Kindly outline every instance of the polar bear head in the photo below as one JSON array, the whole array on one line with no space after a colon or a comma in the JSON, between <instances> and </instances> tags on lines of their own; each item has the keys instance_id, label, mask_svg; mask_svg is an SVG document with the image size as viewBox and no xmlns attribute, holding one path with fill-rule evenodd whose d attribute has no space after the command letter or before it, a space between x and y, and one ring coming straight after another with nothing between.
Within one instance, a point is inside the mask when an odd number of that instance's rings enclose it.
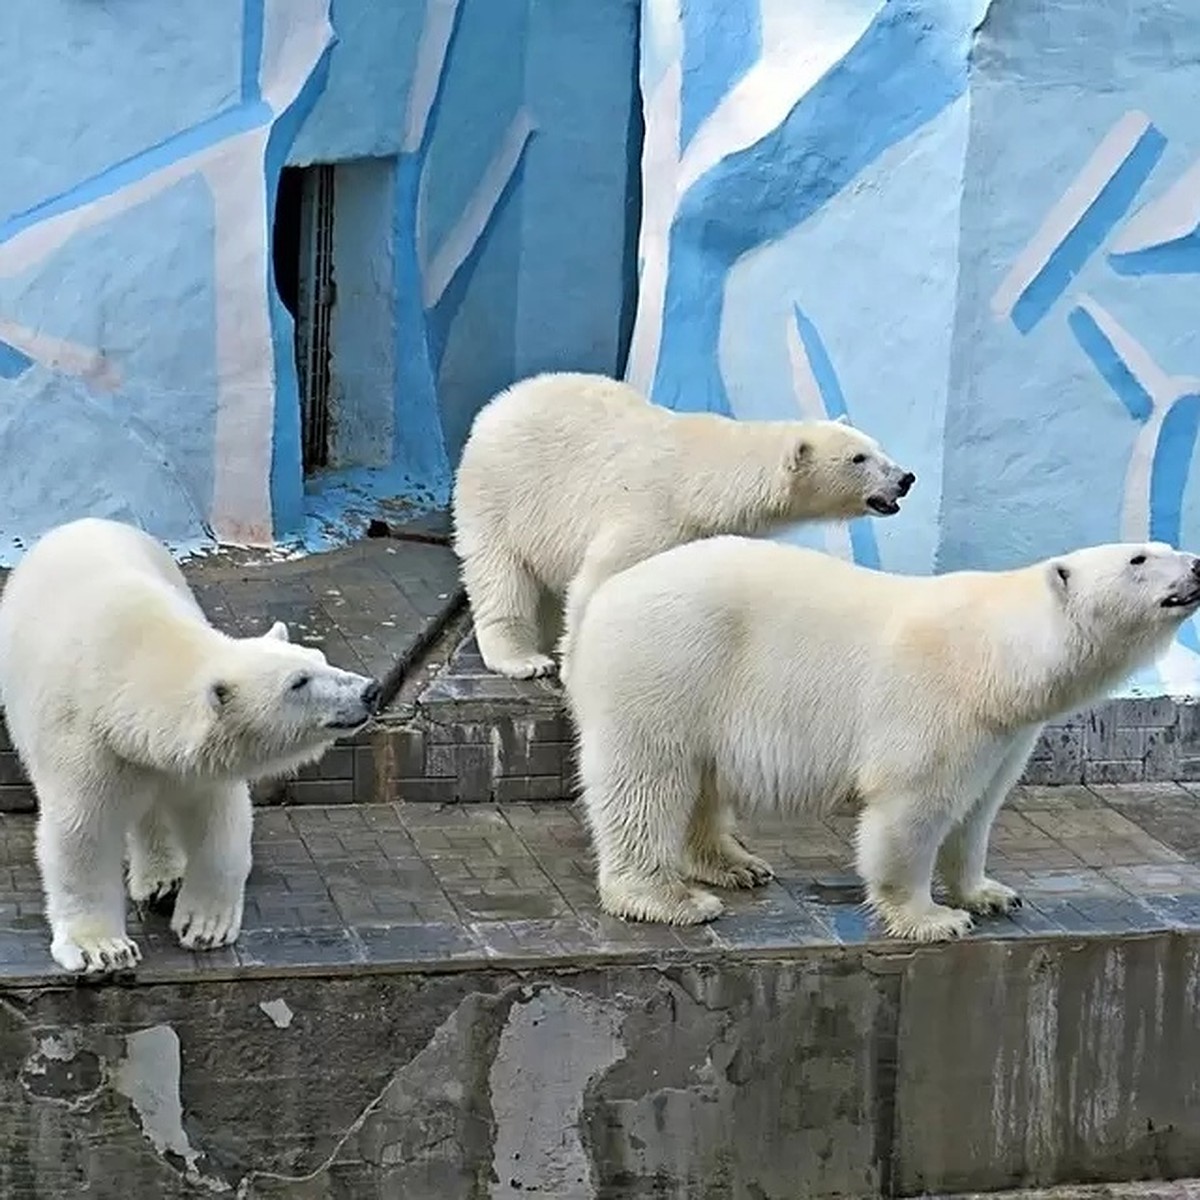
<instances>
[{"instance_id":1,"label":"polar bear head","mask_svg":"<svg viewBox=\"0 0 1200 1200\"><path fill-rule=\"evenodd\" d=\"M834 421L816 421L803 423L790 449L789 462L791 514L796 517L814 516L814 507L825 519L848 519L870 514L893 515L899 511L901 499L906 496L916 481L914 474L888 457L876 441L839 418Z\"/></svg>"},{"instance_id":2,"label":"polar bear head","mask_svg":"<svg viewBox=\"0 0 1200 1200\"><path fill-rule=\"evenodd\" d=\"M279 775L317 759L333 741L364 726L373 718L381 691L378 681L329 665L322 651L290 643L287 626L279 621L262 637L226 639L225 651L209 666L206 677L206 726L197 758L211 769L248 779Z\"/></svg>"},{"instance_id":3,"label":"polar bear head","mask_svg":"<svg viewBox=\"0 0 1200 1200\"><path fill-rule=\"evenodd\" d=\"M1117 543L1089 547L1053 559L1044 566L1051 589L1073 624L1093 636L1096 644L1112 644L1114 653L1139 655L1138 647L1168 642L1182 621L1200 609L1200 558L1162 543Z\"/></svg>"}]
</instances>

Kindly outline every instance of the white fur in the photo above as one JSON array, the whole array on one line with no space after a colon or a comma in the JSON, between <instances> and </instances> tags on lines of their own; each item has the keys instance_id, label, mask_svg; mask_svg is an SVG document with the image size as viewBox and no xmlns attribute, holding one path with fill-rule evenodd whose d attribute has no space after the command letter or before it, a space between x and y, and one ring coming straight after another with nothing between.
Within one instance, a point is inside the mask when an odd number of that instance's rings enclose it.
<instances>
[{"instance_id":1,"label":"white fur","mask_svg":"<svg viewBox=\"0 0 1200 1200\"><path fill-rule=\"evenodd\" d=\"M873 440L840 421L796 422L737 421L710 414L678 414L650 404L633 387L601 376L564 373L532 377L501 393L477 414L457 474L454 499L456 541L482 658L491 670L517 678L545 675L553 669L554 624L565 597L563 657L568 653L571 630L594 588L609 575L671 546L717 533L753 533L800 519L847 519L872 511L869 502L893 512L915 478L887 458Z\"/></svg>"},{"instance_id":2,"label":"white fur","mask_svg":"<svg viewBox=\"0 0 1200 1200\"><path fill-rule=\"evenodd\" d=\"M250 779L282 774L319 757L338 736L368 720L375 693L371 680L329 666L321 652L289 644L286 626L278 622L263 638L233 639L209 626L178 567L163 547L133 526L86 518L48 533L16 567L0 599L0 693L10 734L32 781L39 804L36 846L55 960L68 970L92 972L133 967L141 954L126 933L121 871L127 842L129 895L138 903L167 899L178 889L171 926L185 948L202 949L229 944L238 937L251 852Z\"/></svg>"},{"instance_id":3,"label":"white fur","mask_svg":"<svg viewBox=\"0 0 1200 1200\"><path fill-rule=\"evenodd\" d=\"M757 807L826 812L848 800L861 805L856 858L871 906L891 934L925 941L959 935L971 926L970 913L1006 911L1018 902L1014 892L983 873L990 828L1046 720L1101 694L1162 651L1200 601L1200 560L1159 544L1099 546L1010 572L964 572L926 579L876 573L806 549L725 536L673 549L608 580L592 594L564 678L579 732L584 803L596 850L601 904L611 914L637 919L693 924L719 915L722 902L693 883L742 887L768 879L771 869L736 840L733 811ZM930 890L937 867L953 908L935 903Z\"/></svg>"}]
</instances>

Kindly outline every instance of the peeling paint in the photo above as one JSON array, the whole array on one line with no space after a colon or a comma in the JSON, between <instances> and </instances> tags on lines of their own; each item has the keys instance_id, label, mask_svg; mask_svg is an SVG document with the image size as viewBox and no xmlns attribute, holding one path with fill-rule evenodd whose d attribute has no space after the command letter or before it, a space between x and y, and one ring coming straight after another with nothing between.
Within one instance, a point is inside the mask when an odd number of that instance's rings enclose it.
<instances>
[{"instance_id":1,"label":"peeling paint","mask_svg":"<svg viewBox=\"0 0 1200 1200\"><path fill-rule=\"evenodd\" d=\"M114 1072L113 1087L130 1101L140 1121L143 1134L162 1157L175 1156L184 1162L188 1180L217 1193L229 1192L230 1188L224 1181L204 1174L199 1168L200 1152L193 1148L183 1127L180 1044L177 1034L170 1026L159 1025L131 1033L125 1040L126 1054Z\"/></svg>"},{"instance_id":2,"label":"peeling paint","mask_svg":"<svg viewBox=\"0 0 1200 1200\"><path fill-rule=\"evenodd\" d=\"M271 1000L260 1002L258 1007L265 1013L278 1028L283 1029L290 1027L294 1018L293 1011L282 997Z\"/></svg>"},{"instance_id":3,"label":"peeling paint","mask_svg":"<svg viewBox=\"0 0 1200 1200\"><path fill-rule=\"evenodd\" d=\"M502 1035L489 1080L496 1126L493 1166L497 1177L490 1193L492 1200L516 1200L531 1193L548 1195L560 1200L587 1200L594 1195L590 1164L578 1130L586 1086L595 1075L624 1057L625 1049L619 1035L623 1017L621 1007L578 992L547 987L512 1009Z\"/></svg>"}]
</instances>

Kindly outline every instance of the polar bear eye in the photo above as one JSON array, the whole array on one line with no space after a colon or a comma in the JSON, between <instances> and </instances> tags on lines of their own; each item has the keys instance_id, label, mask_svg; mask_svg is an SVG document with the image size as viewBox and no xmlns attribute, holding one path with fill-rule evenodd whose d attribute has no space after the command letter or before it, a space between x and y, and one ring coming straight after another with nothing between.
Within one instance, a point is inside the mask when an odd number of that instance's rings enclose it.
<instances>
[{"instance_id":1,"label":"polar bear eye","mask_svg":"<svg viewBox=\"0 0 1200 1200\"><path fill-rule=\"evenodd\" d=\"M1146 554L1139 554L1134 556L1130 560L1130 565L1137 566L1142 565L1147 561Z\"/></svg>"},{"instance_id":2,"label":"polar bear eye","mask_svg":"<svg viewBox=\"0 0 1200 1200\"><path fill-rule=\"evenodd\" d=\"M293 679L290 685L290 691L302 691L311 681L311 676L307 674L301 674Z\"/></svg>"},{"instance_id":3,"label":"polar bear eye","mask_svg":"<svg viewBox=\"0 0 1200 1200\"><path fill-rule=\"evenodd\" d=\"M867 461L867 455L864 453L859 453L854 455L851 461L857 465L861 465Z\"/></svg>"}]
</instances>

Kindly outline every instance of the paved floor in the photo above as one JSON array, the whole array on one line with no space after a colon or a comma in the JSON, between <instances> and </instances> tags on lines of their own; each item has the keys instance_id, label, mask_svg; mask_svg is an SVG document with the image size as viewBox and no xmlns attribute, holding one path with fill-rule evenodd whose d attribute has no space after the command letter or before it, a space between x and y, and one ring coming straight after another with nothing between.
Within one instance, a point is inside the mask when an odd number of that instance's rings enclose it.
<instances>
[{"instance_id":1,"label":"paved floor","mask_svg":"<svg viewBox=\"0 0 1200 1200\"><path fill-rule=\"evenodd\" d=\"M195 956L174 946L164 918L131 916L131 928L143 947L142 977L443 968L528 962L544 965L787 952L881 940L858 904L860 892L850 873L849 818L805 822L758 821L745 827L751 844L772 862L781 878L766 889L729 896L731 911L711 926L681 930L613 921L597 911L586 837L573 806L551 802L502 806L378 805L265 809L256 814L256 860L248 890L244 932L236 948ZM996 825L990 870L1023 892L1026 904L1014 917L983 920L973 936L987 938L1116 935L1172 929L1200 931L1200 795L1179 784L1141 787L1022 789ZM49 958L33 856L31 816L0 816L0 986L36 981L59 974Z\"/></svg>"},{"instance_id":2,"label":"paved floor","mask_svg":"<svg viewBox=\"0 0 1200 1200\"><path fill-rule=\"evenodd\" d=\"M289 623L293 639L319 646L335 665L383 678L398 660L411 658L415 648L423 647L459 597L458 562L447 544L403 538L370 538L339 550L287 561L255 561L245 554L222 554L185 564L185 571L203 609L218 628L244 635L262 632L278 619Z\"/></svg>"}]
</instances>

